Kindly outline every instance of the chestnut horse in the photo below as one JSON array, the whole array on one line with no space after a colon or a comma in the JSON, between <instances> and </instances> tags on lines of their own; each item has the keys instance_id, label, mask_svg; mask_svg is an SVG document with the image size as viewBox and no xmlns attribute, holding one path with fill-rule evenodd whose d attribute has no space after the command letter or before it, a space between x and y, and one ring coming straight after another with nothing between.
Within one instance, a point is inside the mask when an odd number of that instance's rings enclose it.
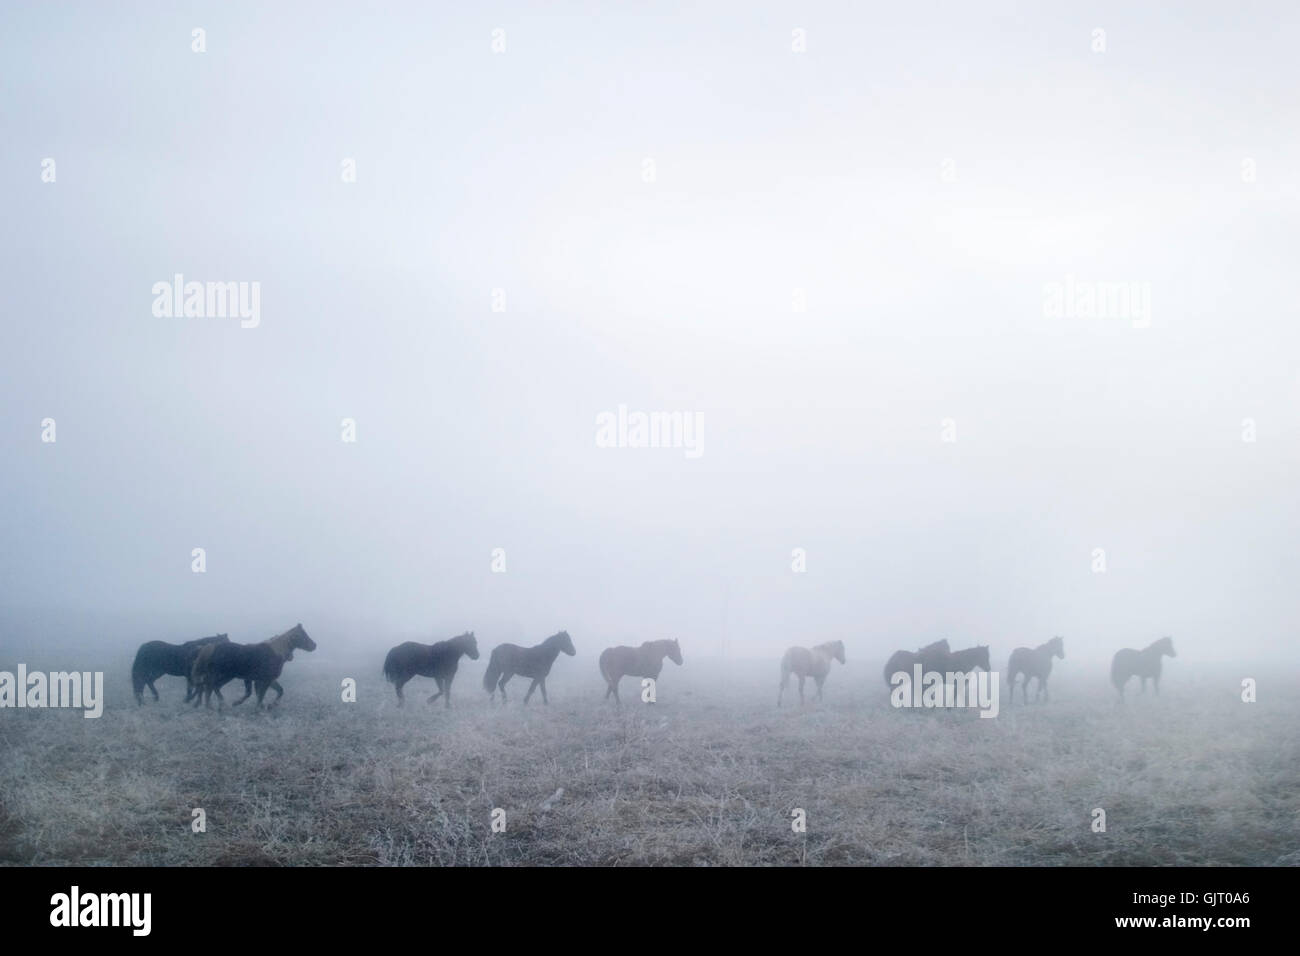
<instances>
[{"instance_id":1,"label":"chestnut horse","mask_svg":"<svg viewBox=\"0 0 1300 956\"><path fill-rule=\"evenodd\" d=\"M599 657L599 669L608 686L605 699L612 694L620 705L618 685L623 676L657 679L662 669L665 656L680 666L683 662L678 640L665 639L644 642L639 647L623 646L609 647Z\"/></svg>"}]
</instances>

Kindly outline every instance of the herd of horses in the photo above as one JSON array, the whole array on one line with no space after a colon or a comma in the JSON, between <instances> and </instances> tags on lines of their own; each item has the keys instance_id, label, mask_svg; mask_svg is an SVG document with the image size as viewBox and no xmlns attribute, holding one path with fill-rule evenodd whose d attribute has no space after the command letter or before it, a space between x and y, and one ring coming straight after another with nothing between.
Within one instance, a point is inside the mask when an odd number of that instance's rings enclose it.
<instances>
[{"instance_id":1,"label":"herd of horses","mask_svg":"<svg viewBox=\"0 0 1300 956\"><path fill-rule=\"evenodd\" d=\"M234 705L241 704L256 691L259 710L268 689L276 690L273 708L284 694L278 679L295 650L314 651L317 646L300 624L265 641L253 644L232 643L224 633L176 644L154 640L140 646L132 668L133 691L139 705L146 687L158 701L155 679L165 675L185 677L188 686L185 701L210 707L213 694L223 707L222 687L233 680L243 680L245 693ZM441 697L449 708L451 688L461 657L479 660L477 641L472 631L430 645L409 641L392 648L385 659L381 674L394 685L399 707L404 703L403 687L416 676L434 679L438 690L428 700L429 704ZM493 703L498 692L506 703L506 685L515 675L532 680L522 700L526 704L536 690L540 690L544 705L548 703L545 682L559 654L576 655L569 633L563 630L528 648L506 642L492 649L482 683ZM607 686L605 696L621 703L617 687L624 676L658 679L666 658L682 666L681 645L675 640L655 640L636 647L618 646L605 649L599 657L599 671ZM890 657L884 669L886 685L892 686L899 671L910 675L917 664L925 672L972 674L977 668L990 671L989 648L986 644L952 652L946 638L913 651L899 650ZM844 642L837 640L810 647L791 647L783 654L777 706L781 705L792 674L798 678L799 703L803 704L805 679L813 678L819 701L833 661L846 662ZM1011 700L1020 677L1023 703L1028 704L1029 681L1037 680L1036 700L1048 700L1047 683L1054 659L1064 659L1063 639L1058 636L1034 648L1020 647L1011 652L1006 671ZM1138 676L1143 693L1150 678L1158 695L1162 657L1175 655L1171 638L1163 637L1142 650L1123 648L1112 659L1111 680L1123 701L1125 685Z\"/></svg>"}]
</instances>

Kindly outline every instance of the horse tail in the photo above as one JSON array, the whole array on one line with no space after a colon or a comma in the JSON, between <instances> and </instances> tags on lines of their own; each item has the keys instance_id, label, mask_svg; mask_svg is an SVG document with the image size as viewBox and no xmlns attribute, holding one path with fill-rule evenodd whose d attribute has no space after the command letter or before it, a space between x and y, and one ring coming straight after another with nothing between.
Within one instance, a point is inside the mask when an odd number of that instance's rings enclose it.
<instances>
[{"instance_id":1,"label":"horse tail","mask_svg":"<svg viewBox=\"0 0 1300 956\"><path fill-rule=\"evenodd\" d=\"M387 653L381 673L390 682L396 683L397 672L395 658L396 648L393 648Z\"/></svg>"},{"instance_id":2,"label":"horse tail","mask_svg":"<svg viewBox=\"0 0 1300 956\"><path fill-rule=\"evenodd\" d=\"M602 677L607 683L611 683L611 678L607 668L607 664L609 653L608 649L600 655L598 662L598 666Z\"/></svg>"},{"instance_id":3,"label":"horse tail","mask_svg":"<svg viewBox=\"0 0 1300 956\"><path fill-rule=\"evenodd\" d=\"M787 688L789 683L789 677L792 669L789 650L783 656L781 660L781 668L780 689L783 690Z\"/></svg>"},{"instance_id":4,"label":"horse tail","mask_svg":"<svg viewBox=\"0 0 1300 956\"><path fill-rule=\"evenodd\" d=\"M502 671L502 667L500 661L500 656L501 648L499 647L493 650L490 656L488 666L485 672L483 681L484 689L490 693L494 693L498 679L500 678Z\"/></svg>"},{"instance_id":5,"label":"horse tail","mask_svg":"<svg viewBox=\"0 0 1300 956\"><path fill-rule=\"evenodd\" d=\"M144 651L143 646L137 653L132 666L132 671L131 675L134 695L138 698L142 695L145 685L145 681L143 673L143 663L142 658Z\"/></svg>"},{"instance_id":6,"label":"horse tail","mask_svg":"<svg viewBox=\"0 0 1300 956\"><path fill-rule=\"evenodd\" d=\"M1118 690L1122 685L1121 676L1122 666L1121 662L1122 660L1123 650L1116 653L1112 661L1111 670L1111 679L1113 684ZM1131 675L1124 675L1125 680Z\"/></svg>"}]
</instances>

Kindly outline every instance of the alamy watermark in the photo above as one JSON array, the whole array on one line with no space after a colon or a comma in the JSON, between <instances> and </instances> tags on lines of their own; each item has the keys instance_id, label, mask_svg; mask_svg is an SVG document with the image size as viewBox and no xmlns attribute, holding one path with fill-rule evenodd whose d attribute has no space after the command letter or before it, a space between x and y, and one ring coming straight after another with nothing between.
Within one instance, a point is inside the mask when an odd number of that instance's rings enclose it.
<instances>
[{"instance_id":1,"label":"alamy watermark","mask_svg":"<svg viewBox=\"0 0 1300 956\"><path fill-rule=\"evenodd\" d=\"M99 718L103 712L103 672L28 672L26 665L19 663L16 672L0 671L0 708L66 708L85 709L85 718Z\"/></svg>"},{"instance_id":2,"label":"alamy watermark","mask_svg":"<svg viewBox=\"0 0 1300 956\"><path fill-rule=\"evenodd\" d=\"M986 671L954 672L924 671L920 662L914 664L911 673L901 670L890 676L890 702L894 707L951 708L978 707L982 718L997 717L1000 710L999 673Z\"/></svg>"},{"instance_id":3,"label":"alamy watermark","mask_svg":"<svg viewBox=\"0 0 1300 956\"><path fill-rule=\"evenodd\" d=\"M626 405L620 404L616 412L602 411L596 417L596 446L602 448L683 448L686 458L700 458L703 453L702 443L703 417L700 412L655 412L629 411Z\"/></svg>"},{"instance_id":4,"label":"alamy watermark","mask_svg":"<svg viewBox=\"0 0 1300 956\"><path fill-rule=\"evenodd\" d=\"M183 274L175 274L171 281L159 281L152 285L153 302L152 315L161 318L240 318L241 328L256 328L260 323L260 281L237 281L215 282L185 281Z\"/></svg>"},{"instance_id":5,"label":"alamy watermark","mask_svg":"<svg viewBox=\"0 0 1300 956\"><path fill-rule=\"evenodd\" d=\"M1078 280L1071 274L1067 274L1063 282L1046 282L1043 287L1043 313L1046 318L1117 319L1130 320L1134 328L1149 328L1151 321L1151 283L1136 281L1090 281Z\"/></svg>"}]
</instances>

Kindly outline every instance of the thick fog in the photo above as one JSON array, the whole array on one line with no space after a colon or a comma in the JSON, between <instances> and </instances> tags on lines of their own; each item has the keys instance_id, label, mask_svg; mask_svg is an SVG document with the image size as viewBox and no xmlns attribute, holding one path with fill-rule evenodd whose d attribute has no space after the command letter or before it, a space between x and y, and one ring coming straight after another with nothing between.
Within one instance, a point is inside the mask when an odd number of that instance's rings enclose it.
<instances>
[{"instance_id":1,"label":"thick fog","mask_svg":"<svg viewBox=\"0 0 1300 956\"><path fill-rule=\"evenodd\" d=\"M1297 614L1300 334L1293 283L1298 215L1300 10L1279 2L1264 33L1214 3L1154 12L1115 2L1066 12L1033 6L686 4L663 13L583 4L331 9L307 4L6 6L0 17L3 347L0 351L0 640L9 643L184 639L221 631L255 642L302 621L324 655L475 631L484 647L568 631L584 656L610 644L677 637L688 657L778 657L785 646L843 639L851 662L941 638L1007 651L1064 634L1073 662L1173 635L1182 661L1293 660ZM161 316L156 283L257 283L257 315ZM682 413L678 447L616 447L597 425L625 413ZM1122 283L1125 299L1089 315L1079 288Z\"/></svg>"}]
</instances>

